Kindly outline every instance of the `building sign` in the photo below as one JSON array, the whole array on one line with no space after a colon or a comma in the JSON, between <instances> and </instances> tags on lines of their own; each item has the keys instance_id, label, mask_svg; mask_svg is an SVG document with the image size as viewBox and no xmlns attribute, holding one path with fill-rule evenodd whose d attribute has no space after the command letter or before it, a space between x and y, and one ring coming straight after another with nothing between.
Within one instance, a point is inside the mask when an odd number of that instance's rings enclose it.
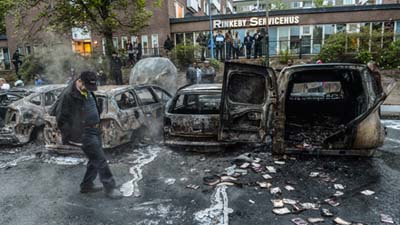
<instances>
[{"instance_id":1,"label":"building sign","mask_svg":"<svg viewBox=\"0 0 400 225\"><path fill-rule=\"evenodd\" d=\"M89 30L88 32L88 29L76 28L72 28L72 39L75 40L86 40L91 39L91 35Z\"/></svg>"},{"instance_id":2,"label":"building sign","mask_svg":"<svg viewBox=\"0 0 400 225\"><path fill-rule=\"evenodd\" d=\"M239 19L225 20L214 20L213 23L213 27L217 29L226 28L233 28L252 27L256 27L265 26L266 24L266 18L264 17L252 17L250 18ZM299 24L299 16L279 16L277 17L269 17L268 20L269 25L284 25Z\"/></svg>"}]
</instances>

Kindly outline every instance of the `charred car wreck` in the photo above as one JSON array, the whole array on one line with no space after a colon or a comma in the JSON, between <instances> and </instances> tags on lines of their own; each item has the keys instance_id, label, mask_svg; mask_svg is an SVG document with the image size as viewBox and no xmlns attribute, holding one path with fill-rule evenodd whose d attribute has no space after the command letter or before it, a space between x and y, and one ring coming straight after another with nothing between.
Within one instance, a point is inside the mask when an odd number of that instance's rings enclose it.
<instances>
[{"instance_id":1,"label":"charred car wreck","mask_svg":"<svg viewBox=\"0 0 400 225\"><path fill-rule=\"evenodd\" d=\"M56 101L57 97L65 87L65 85L44 85L46 86L35 87L14 96L17 98L21 97L22 99L16 101L8 105L5 118L5 125L0 130L0 144L11 145L21 145L26 143L38 136L42 135L44 124L44 115ZM22 98L22 95L27 95L26 97Z\"/></svg>"},{"instance_id":2,"label":"charred car wreck","mask_svg":"<svg viewBox=\"0 0 400 225\"><path fill-rule=\"evenodd\" d=\"M205 130L209 128L208 133L213 133L217 143L223 144L244 143L267 143L272 142L272 151L279 154L290 153L330 154L335 155L372 155L376 148L383 144L385 132L380 120L379 107L394 87L394 82L389 85L386 90L381 91L378 87L380 81L375 79L366 66L351 64L334 64L302 65L285 68L277 77L272 69L260 66L227 62L225 68L218 122L210 116L199 119L201 115L191 115L191 119L173 119L179 117L170 113L182 114L178 109L179 98L175 97L175 101L171 101L165 121L165 140L167 144L176 145L185 145L196 144L196 131L198 139L204 136ZM176 136L176 128L185 132L193 131L186 139L184 135ZM214 125L211 130L208 125L212 120ZM184 114L191 114L189 109ZM183 98L183 105L187 104Z\"/></svg>"},{"instance_id":3,"label":"charred car wreck","mask_svg":"<svg viewBox=\"0 0 400 225\"><path fill-rule=\"evenodd\" d=\"M27 89L15 88L8 90L0 90L0 127L2 127L4 126L4 122L7 110L8 110L8 106L12 103L23 98L27 96L32 93Z\"/></svg>"},{"instance_id":4,"label":"charred car wreck","mask_svg":"<svg viewBox=\"0 0 400 225\"><path fill-rule=\"evenodd\" d=\"M113 148L139 139L145 135L150 136L162 130L162 123L164 112L164 107L166 103L171 97L169 93L160 87L153 85L145 85L133 86L129 85L115 86L99 86L98 91L94 92L100 106L102 106L102 112L100 116L100 128L102 131L102 140L103 148ZM57 125L56 118L53 116L46 115L45 120L44 138L46 149L62 153L66 153L81 152L79 143L63 143L62 135ZM162 134L157 134L155 136L159 136Z\"/></svg>"}]
</instances>

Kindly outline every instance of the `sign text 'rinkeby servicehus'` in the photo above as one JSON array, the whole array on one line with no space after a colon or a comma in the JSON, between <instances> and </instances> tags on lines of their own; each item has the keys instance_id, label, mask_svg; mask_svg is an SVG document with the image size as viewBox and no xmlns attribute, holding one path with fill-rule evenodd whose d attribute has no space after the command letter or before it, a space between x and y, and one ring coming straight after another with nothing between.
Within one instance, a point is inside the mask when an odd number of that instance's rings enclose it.
<instances>
[{"instance_id":1,"label":"sign text 'rinkeby servicehus'","mask_svg":"<svg viewBox=\"0 0 400 225\"><path fill-rule=\"evenodd\" d=\"M250 27L254 27L265 26L266 24L266 18L264 17L252 17L250 18L239 19L225 20L214 20L213 23L213 27L217 29L224 28L235 28ZM280 17L269 17L268 20L269 25L283 25L298 24L299 22L299 16L284 16Z\"/></svg>"}]
</instances>

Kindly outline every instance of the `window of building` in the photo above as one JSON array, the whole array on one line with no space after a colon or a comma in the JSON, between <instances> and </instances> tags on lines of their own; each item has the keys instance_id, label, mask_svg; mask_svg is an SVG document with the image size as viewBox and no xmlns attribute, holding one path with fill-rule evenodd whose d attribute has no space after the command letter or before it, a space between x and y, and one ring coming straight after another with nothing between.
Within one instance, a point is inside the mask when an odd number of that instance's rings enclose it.
<instances>
[{"instance_id":1,"label":"window of building","mask_svg":"<svg viewBox=\"0 0 400 225\"><path fill-rule=\"evenodd\" d=\"M0 70L6 70L10 69L10 60L8 50L8 48L0 48Z\"/></svg>"},{"instance_id":2,"label":"window of building","mask_svg":"<svg viewBox=\"0 0 400 225\"><path fill-rule=\"evenodd\" d=\"M393 42L394 34L394 22L392 21L388 21L390 22L384 22L383 40L383 48L388 48L391 43Z\"/></svg>"},{"instance_id":3,"label":"window of building","mask_svg":"<svg viewBox=\"0 0 400 225\"><path fill-rule=\"evenodd\" d=\"M311 27L309 26L303 26L300 28L301 36L301 53L304 54L310 54L311 52Z\"/></svg>"},{"instance_id":4,"label":"window of building","mask_svg":"<svg viewBox=\"0 0 400 225\"><path fill-rule=\"evenodd\" d=\"M383 23L381 22L373 22L371 25L371 51L374 52L375 52L381 49L382 47L382 41Z\"/></svg>"},{"instance_id":5,"label":"window of building","mask_svg":"<svg viewBox=\"0 0 400 225\"><path fill-rule=\"evenodd\" d=\"M159 55L159 45L158 34L152 34L151 36L152 42L152 46L154 56L155 55Z\"/></svg>"},{"instance_id":6,"label":"window of building","mask_svg":"<svg viewBox=\"0 0 400 225\"><path fill-rule=\"evenodd\" d=\"M184 34L182 33L176 33L175 36L176 45L184 43Z\"/></svg>"},{"instance_id":7,"label":"window of building","mask_svg":"<svg viewBox=\"0 0 400 225\"><path fill-rule=\"evenodd\" d=\"M291 7L294 8L302 8L303 4L303 2L302 2L295 1L291 3Z\"/></svg>"},{"instance_id":8,"label":"window of building","mask_svg":"<svg viewBox=\"0 0 400 225\"><path fill-rule=\"evenodd\" d=\"M28 55L32 54L31 53L31 46L25 46L25 53Z\"/></svg>"},{"instance_id":9,"label":"window of building","mask_svg":"<svg viewBox=\"0 0 400 225\"><path fill-rule=\"evenodd\" d=\"M270 55L277 55L277 47L278 49L277 40L277 27L269 27L269 45ZM240 39L243 40L244 40L244 37ZM245 48L244 49L245 51Z\"/></svg>"},{"instance_id":10,"label":"window of building","mask_svg":"<svg viewBox=\"0 0 400 225\"><path fill-rule=\"evenodd\" d=\"M279 39L278 37L279 43L279 51L285 51L289 50L289 27L278 27L278 33Z\"/></svg>"},{"instance_id":11,"label":"window of building","mask_svg":"<svg viewBox=\"0 0 400 225\"><path fill-rule=\"evenodd\" d=\"M131 42L135 47L135 43L137 43L137 36L131 36Z\"/></svg>"},{"instance_id":12,"label":"window of building","mask_svg":"<svg viewBox=\"0 0 400 225\"><path fill-rule=\"evenodd\" d=\"M376 0L375 3L376 4L382 4L382 0Z\"/></svg>"},{"instance_id":13,"label":"window of building","mask_svg":"<svg viewBox=\"0 0 400 225\"><path fill-rule=\"evenodd\" d=\"M335 0L324 0L323 3L324 6L335 6Z\"/></svg>"},{"instance_id":14,"label":"window of building","mask_svg":"<svg viewBox=\"0 0 400 225\"><path fill-rule=\"evenodd\" d=\"M336 33L345 32L346 32L346 24L336 24Z\"/></svg>"},{"instance_id":15,"label":"window of building","mask_svg":"<svg viewBox=\"0 0 400 225\"><path fill-rule=\"evenodd\" d=\"M124 49L126 49L128 40L128 37L124 36L122 36L121 39L121 47Z\"/></svg>"},{"instance_id":16,"label":"window of building","mask_svg":"<svg viewBox=\"0 0 400 225\"><path fill-rule=\"evenodd\" d=\"M360 31L361 35L359 35L359 48L363 50L370 50L370 34L371 28L370 30L371 24L372 23L360 23Z\"/></svg>"},{"instance_id":17,"label":"window of building","mask_svg":"<svg viewBox=\"0 0 400 225\"><path fill-rule=\"evenodd\" d=\"M326 41L329 37L330 36L333 34L334 34L334 25L332 24L328 24L323 26L324 32L324 41Z\"/></svg>"},{"instance_id":18,"label":"window of building","mask_svg":"<svg viewBox=\"0 0 400 225\"><path fill-rule=\"evenodd\" d=\"M300 50L300 27L298 26L294 26L290 27L290 52L293 54L298 54Z\"/></svg>"},{"instance_id":19,"label":"window of building","mask_svg":"<svg viewBox=\"0 0 400 225\"><path fill-rule=\"evenodd\" d=\"M355 4L355 0L343 0L343 5L350 5Z\"/></svg>"},{"instance_id":20,"label":"window of building","mask_svg":"<svg viewBox=\"0 0 400 225\"><path fill-rule=\"evenodd\" d=\"M395 40L400 40L400 21L396 21L395 26Z\"/></svg>"},{"instance_id":21,"label":"window of building","mask_svg":"<svg viewBox=\"0 0 400 225\"><path fill-rule=\"evenodd\" d=\"M203 4L204 2L204 6L203 10L205 14L205 15L209 15L209 5L207 0L204 0Z\"/></svg>"},{"instance_id":22,"label":"window of building","mask_svg":"<svg viewBox=\"0 0 400 225\"><path fill-rule=\"evenodd\" d=\"M312 8L313 6L313 1L311 0L306 0L304 1L303 2L303 8Z\"/></svg>"},{"instance_id":23,"label":"window of building","mask_svg":"<svg viewBox=\"0 0 400 225\"><path fill-rule=\"evenodd\" d=\"M113 45L115 49L119 49L119 44L118 37L113 37Z\"/></svg>"},{"instance_id":24,"label":"window of building","mask_svg":"<svg viewBox=\"0 0 400 225\"><path fill-rule=\"evenodd\" d=\"M315 54L319 53L321 49L323 33L323 26L319 25L315 25L313 29L313 42L312 53Z\"/></svg>"},{"instance_id":25,"label":"window of building","mask_svg":"<svg viewBox=\"0 0 400 225\"><path fill-rule=\"evenodd\" d=\"M20 54L24 54L23 48L21 47L17 47L18 50Z\"/></svg>"},{"instance_id":26,"label":"window of building","mask_svg":"<svg viewBox=\"0 0 400 225\"><path fill-rule=\"evenodd\" d=\"M141 38L142 47L143 51L144 54L148 54L148 47L149 49L148 40L148 36L146 35L142 35Z\"/></svg>"},{"instance_id":27,"label":"window of building","mask_svg":"<svg viewBox=\"0 0 400 225\"><path fill-rule=\"evenodd\" d=\"M176 15L175 13L176 18L184 18L184 6L180 3L176 1L175 2L175 9Z\"/></svg>"},{"instance_id":28,"label":"window of building","mask_svg":"<svg viewBox=\"0 0 400 225\"><path fill-rule=\"evenodd\" d=\"M356 34L358 33L360 28L358 23L354 23L350 24L347 24L346 30L347 32L346 48L348 52L354 52L358 50L359 42L358 36L360 36Z\"/></svg>"},{"instance_id":29,"label":"window of building","mask_svg":"<svg viewBox=\"0 0 400 225\"><path fill-rule=\"evenodd\" d=\"M185 45L193 45L194 41L193 37L193 33L185 33Z\"/></svg>"}]
</instances>

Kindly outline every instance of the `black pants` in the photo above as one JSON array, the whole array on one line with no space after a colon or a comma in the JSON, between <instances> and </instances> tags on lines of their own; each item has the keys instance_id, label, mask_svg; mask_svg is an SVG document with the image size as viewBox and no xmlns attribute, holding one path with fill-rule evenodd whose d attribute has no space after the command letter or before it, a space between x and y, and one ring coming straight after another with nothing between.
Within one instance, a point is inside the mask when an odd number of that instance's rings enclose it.
<instances>
[{"instance_id":1,"label":"black pants","mask_svg":"<svg viewBox=\"0 0 400 225\"><path fill-rule=\"evenodd\" d=\"M106 160L104 152L102 148L102 144L101 139L100 130L96 128L84 128L83 136L82 143L83 141L82 149L85 154L89 160L87 166L87 170L81 184L81 188L89 187L93 185L93 183L99 173L100 181L102 182L105 189L108 190L115 188L116 184L110 169Z\"/></svg>"},{"instance_id":2,"label":"black pants","mask_svg":"<svg viewBox=\"0 0 400 225\"><path fill-rule=\"evenodd\" d=\"M251 53L251 46L249 47L246 46L246 58L249 59L250 59Z\"/></svg>"},{"instance_id":3,"label":"black pants","mask_svg":"<svg viewBox=\"0 0 400 225\"><path fill-rule=\"evenodd\" d=\"M218 57L222 62L223 58L223 46L217 46L216 49L216 58L218 61Z\"/></svg>"},{"instance_id":4,"label":"black pants","mask_svg":"<svg viewBox=\"0 0 400 225\"><path fill-rule=\"evenodd\" d=\"M123 83L122 79L122 75L121 71L114 71L114 77L116 86L117 85L122 85Z\"/></svg>"}]
</instances>

